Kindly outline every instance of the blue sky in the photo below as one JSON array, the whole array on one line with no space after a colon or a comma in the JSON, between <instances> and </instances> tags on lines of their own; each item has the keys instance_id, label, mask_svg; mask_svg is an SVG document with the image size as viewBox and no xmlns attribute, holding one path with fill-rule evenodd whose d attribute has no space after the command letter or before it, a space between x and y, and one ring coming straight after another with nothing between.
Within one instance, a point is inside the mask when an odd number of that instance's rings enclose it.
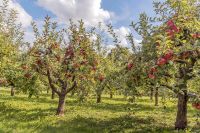
<instances>
[{"instance_id":1,"label":"blue sky","mask_svg":"<svg viewBox=\"0 0 200 133\"><path fill-rule=\"evenodd\" d=\"M103 0L102 3L102 7L108 10L113 11L121 18L117 22L117 26L128 26L131 22L132 21L137 21L140 13L145 12L149 15L152 16L154 14L153 9L153 7L152 0Z\"/></svg>"},{"instance_id":2,"label":"blue sky","mask_svg":"<svg viewBox=\"0 0 200 133\"><path fill-rule=\"evenodd\" d=\"M62 23L64 23L70 18L77 20L83 18L89 26L90 25L95 25L97 22L102 21L105 23L112 22L115 28L117 33L123 38L127 32L130 32L129 26L131 23L131 21L138 21L139 14L143 12L145 12L150 16L154 16L152 0L12 0L15 6L19 8L19 12L23 11L21 19L22 25L24 20L27 20L41 22L47 14L58 21ZM25 28L29 30L27 34L28 38L32 38L31 37L30 25ZM140 39L142 39L136 34L135 33L135 38L139 40ZM26 24L27 25L27 21Z\"/></svg>"},{"instance_id":3,"label":"blue sky","mask_svg":"<svg viewBox=\"0 0 200 133\"><path fill-rule=\"evenodd\" d=\"M101 4L102 8L111 12L114 12L119 18L118 17L115 23L114 21L114 25L118 27L123 26L128 26L131 22L132 21L137 21L140 13L145 12L149 15L151 16L154 15L152 1L150 0L102 0ZM51 12L46 10L37 4L37 0L18 0L18 1L23 8L24 8L26 12L32 16L34 20L40 20L44 18L47 14L53 17L57 17Z\"/></svg>"}]
</instances>

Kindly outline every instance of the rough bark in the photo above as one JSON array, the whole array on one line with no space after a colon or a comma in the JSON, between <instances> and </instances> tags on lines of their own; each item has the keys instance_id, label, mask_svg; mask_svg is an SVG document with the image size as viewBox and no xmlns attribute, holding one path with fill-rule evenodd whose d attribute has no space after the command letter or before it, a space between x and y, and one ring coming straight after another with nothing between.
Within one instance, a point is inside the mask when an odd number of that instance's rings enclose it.
<instances>
[{"instance_id":1,"label":"rough bark","mask_svg":"<svg viewBox=\"0 0 200 133\"><path fill-rule=\"evenodd\" d=\"M55 99L55 91L52 90L52 92L51 99Z\"/></svg>"},{"instance_id":2,"label":"rough bark","mask_svg":"<svg viewBox=\"0 0 200 133\"><path fill-rule=\"evenodd\" d=\"M15 95L15 91L13 86L11 86L11 96L14 96Z\"/></svg>"},{"instance_id":3,"label":"rough bark","mask_svg":"<svg viewBox=\"0 0 200 133\"><path fill-rule=\"evenodd\" d=\"M151 88L150 93L150 100L153 101L153 88Z\"/></svg>"},{"instance_id":4,"label":"rough bark","mask_svg":"<svg viewBox=\"0 0 200 133\"><path fill-rule=\"evenodd\" d=\"M178 102L177 109L178 107L177 113L175 125L175 129L182 130L186 129L187 127L187 105L188 99L187 92L186 94L182 95L184 94L178 94Z\"/></svg>"},{"instance_id":5,"label":"rough bark","mask_svg":"<svg viewBox=\"0 0 200 133\"><path fill-rule=\"evenodd\" d=\"M101 103L101 94L97 94L97 101L95 102L100 103Z\"/></svg>"},{"instance_id":6,"label":"rough bark","mask_svg":"<svg viewBox=\"0 0 200 133\"><path fill-rule=\"evenodd\" d=\"M58 106L57 110L56 115L60 116L64 116L64 111L65 103L65 99L66 95L59 95L59 99Z\"/></svg>"},{"instance_id":7,"label":"rough bark","mask_svg":"<svg viewBox=\"0 0 200 133\"><path fill-rule=\"evenodd\" d=\"M56 83L55 81L53 82L49 68L47 66L47 75L50 87L52 90L52 94L57 94L59 98L58 106L57 108L56 115L61 116L65 115L64 114L65 100L67 94L76 88L77 84L76 79L75 81L75 76L72 77L72 81L70 82L74 82L73 83L71 87L68 87L68 84L63 80L59 78L58 79L59 84L60 82L61 87L58 91L58 88L53 84Z\"/></svg>"},{"instance_id":8,"label":"rough bark","mask_svg":"<svg viewBox=\"0 0 200 133\"><path fill-rule=\"evenodd\" d=\"M159 101L158 94L158 87L156 87L155 90L155 106L158 106L158 99Z\"/></svg>"},{"instance_id":9,"label":"rough bark","mask_svg":"<svg viewBox=\"0 0 200 133\"><path fill-rule=\"evenodd\" d=\"M187 106L188 98L187 85L187 81L192 77L186 74L190 72L191 72L192 69L188 68L179 68L179 74L181 78L182 80L183 78L183 84L182 82L179 86L179 90L182 90L182 93L179 92L178 95L178 100L177 109L178 107L177 113L175 125L175 129L179 130L183 130L187 128ZM192 59L191 62L192 60L191 66L193 67L196 61Z\"/></svg>"}]
</instances>

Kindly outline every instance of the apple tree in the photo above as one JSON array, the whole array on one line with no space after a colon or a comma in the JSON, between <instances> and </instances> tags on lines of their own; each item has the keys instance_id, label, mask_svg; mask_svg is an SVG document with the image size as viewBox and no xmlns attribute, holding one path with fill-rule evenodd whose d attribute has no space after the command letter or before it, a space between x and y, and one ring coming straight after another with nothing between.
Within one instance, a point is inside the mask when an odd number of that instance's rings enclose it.
<instances>
[{"instance_id":1,"label":"apple tree","mask_svg":"<svg viewBox=\"0 0 200 133\"><path fill-rule=\"evenodd\" d=\"M199 12L199 8L198 4L199 4L197 0L193 0L189 1L185 0L179 1L168 0L164 3L156 2L154 3L156 12L158 16L155 20L158 20L161 24L157 29L154 36L156 39L155 43L158 44L157 50L158 58L155 64L155 66L150 73L150 78L154 79L161 78L160 85L164 86L170 89L176 93L178 98L177 113L175 125L175 129L186 129L187 125L187 107L188 101L190 97L190 91L188 86L188 82L198 75L199 68L198 70L200 54L199 40L200 36L199 31L200 31Z\"/></svg>"},{"instance_id":2,"label":"apple tree","mask_svg":"<svg viewBox=\"0 0 200 133\"><path fill-rule=\"evenodd\" d=\"M71 20L70 25L68 29L64 29L58 30L57 23L51 22L50 17L46 16L44 26L41 34L35 23L33 23L33 27L35 34L35 40L33 46L29 49L29 54L32 61L30 65L35 72L47 78L48 79L48 83L51 89L58 95L59 99L58 106L56 114L61 116L64 115L64 111L66 95L73 90L79 85L81 80L86 80L84 79L92 78L93 75L91 74L92 70L95 66L95 51L92 46L92 43L90 39L90 34L84 27L84 23L80 20L78 24L74 24Z\"/></svg>"}]
</instances>

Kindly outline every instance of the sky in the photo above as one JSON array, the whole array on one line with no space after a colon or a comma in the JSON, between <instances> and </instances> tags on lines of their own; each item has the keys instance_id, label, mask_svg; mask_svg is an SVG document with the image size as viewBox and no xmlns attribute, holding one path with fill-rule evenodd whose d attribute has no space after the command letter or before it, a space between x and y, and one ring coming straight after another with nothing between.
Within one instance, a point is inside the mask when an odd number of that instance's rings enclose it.
<instances>
[{"instance_id":1,"label":"sky","mask_svg":"<svg viewBox=\"0 0 200 133\"><path fill-rule=\"evenodd\" d=\"M101 22L105 24L110 23L114 26L116 34L122 39L121 41L126 45L127 41L123 39L132 29L129 25L130 25L132 21L137 22L140 13L146 12L150 16L154 15L152 0L10 0L10 8L16 8L19 14L19 20L22 24L25 31L26 31L25 38L26 40L31 42L33 38L33 34L32 29L30 25L31 21L36 21L40 25L45 16L48 15L52 18L57 21L61 24L67 23L70 18L77 20L83 19L88 26L94 26ZM137 43L142 39L136 34L134 34L135 40ZM0 3L1 5L1 0Z\"/></svg>"}]
</instances>

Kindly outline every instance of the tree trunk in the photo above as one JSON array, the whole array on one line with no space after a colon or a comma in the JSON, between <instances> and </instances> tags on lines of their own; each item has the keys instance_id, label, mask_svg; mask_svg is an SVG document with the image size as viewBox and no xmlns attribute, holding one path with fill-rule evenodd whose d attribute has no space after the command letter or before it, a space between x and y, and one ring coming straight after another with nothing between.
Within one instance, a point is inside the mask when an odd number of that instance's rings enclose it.
<instances>
[{"instance_id":1,"label":"tree trunk","mask_svg":"<svg viewBox=\"0 0 200 133\"><path fill-rule=\"evenodd\" d=\"M187 107L188 97L186 92L183 96L183 94L178 94L178 103L177 107L178 109L176 119L175 125L175 129L182 130L186 129L187 125Z\"/></svg>"},{"instance_id":2,"label":"tree trunk","mask_svg":"<svg viewBox=\"0 0 200 133\"><path fill-rule=\"evenodd\" d=\"M114 93L110 92L110 99L114 98L113 97L113 94Z\"/></svg>"},{"instance_id":3,"label":"tree trunk","mask_svg":"<svg viewBox=\"0 0 200 133\"><path fill-rule=\"evenodd\" d=\"M52 92L51 99L54 99L55 97L55 93L52 89Z\"/></svg>"},{"instance_id":4,"label":"tree trunk","mask_svg":"<svg viewBox=\"0 0 200 133\"><path fill-rule=\"evenodd\" d=\"M101 94L97 94L97 103L101 103Z\"/></svg>"},{"instance_id":5,"label":"tree trunk","mask_svg":"<svg viewBox=\"0 0 200 133\"><path fill-rule=\"evenodd\" d=\"M151 88L150 93L150 100L153 101L153 88Z\"/></svg>"},{"instance_id":6,"label":"tree trunk","mask_svg":"<svg viewBox=\"0 0 200 133\"><path fill-rule=\"evenodd\" d=\"M57 110L56 115L60 116L64 116L64 112L65 102L65 96L67 95L61 95L63 94L59 95L59 101Z\"/></svg>"},{"instance_id":7,"label":"tree trunk","mask_svg":"<svg viewBox=\"0 0 200 133\"><path fill-rule=\"evenodd\" d=\"M158 106L158 87L156 87L155 90L155 106Z\"/></svg>"},{"instance_id":8,"label":"tree trunk","mask_svg":"<svg viewBox=\"0 0 200 133\"><path fill-rule=\"evenodd\" d=\"M14 96L15 95L15 91L13 86L11 86L11 96Z\"/></svg>"}]
</instances>

